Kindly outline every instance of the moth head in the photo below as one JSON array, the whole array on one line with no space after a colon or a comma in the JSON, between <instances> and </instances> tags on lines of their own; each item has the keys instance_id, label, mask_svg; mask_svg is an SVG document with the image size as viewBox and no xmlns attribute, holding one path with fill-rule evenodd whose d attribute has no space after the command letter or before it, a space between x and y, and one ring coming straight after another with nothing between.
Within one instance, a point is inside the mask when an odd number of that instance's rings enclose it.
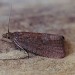
<instances>
[{"instance_id":1,"label":"moth head","mask_svg":"<svg viewBox=\"0 0 75 75\"><path fill-rule=\"evenodd\" d=\"M3 39L4 38L10 39L11 36L11 32L9 30L9 23L8 25L8 32L2 35ZM10 21L10 20L9 19L9 21Z\"/></svg>"},{"instance_id":2,"label":"moth head","mask_svg":"<svg viewBox=\"0 0 75 75\"><path fill-rule=\"evenodd\" d=\"M6 33L1 36L4 38L11 39L11 37L12 33Z\"/></svg>"}]
</instances>

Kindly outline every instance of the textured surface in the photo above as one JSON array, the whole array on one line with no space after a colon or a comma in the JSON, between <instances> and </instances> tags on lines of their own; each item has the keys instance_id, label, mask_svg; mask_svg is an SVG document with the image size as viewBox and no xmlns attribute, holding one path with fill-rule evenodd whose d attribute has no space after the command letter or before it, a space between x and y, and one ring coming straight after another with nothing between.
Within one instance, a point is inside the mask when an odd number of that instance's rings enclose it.
<instances>
[{"instance_id":1,"label":"textured surface","mask_svg":"<svg viewBox=\"0 0 75 75\"><path fill-rule=\"evenodd\" d=\"M13 15L12 22L10 27L10 31L12 32L17 31L27 31L38 32L51 33L51 34L55 33L60 34L65 36L65 40L66 52L67 54L65 58L61 59L57 59L47 58L39 56L32 56L31 54L32 57L28 59L27 58L23 59L23 58L27 56L28 55L23 53L25 52L21 51L22 52L15 50L14 49L14 48L10 46L11 44L7 42L7 43L0 40L0 59L11 59L9 60L0 60L0 75L75 75L75 1L73 0L48 0L50 1L52 2L48 5L52 5L47 9L45 8L39 11L37 9L33 12L32 12L31 13L29 9L29 15L30 14L27 19L27 17L26 17L28 13L27 11L28 11L27 9L22 12L20 12L22 13L17 15L20 17L14 16ZM2 25L0 21L0 39L2 35L2 34L7 32L7 24L4 20ZM7 12L5 11L8 9L3 9L5 8L4 7L0 8L0 15ZM34 16L37 20L37 13L38 14L38 20L36 21L30 19ZM41 19L41 23L40 25L40 20L39 18L43 18ZM18 59L18 58L22 58L22 59ZM42 13L44 14L41 16ZM42 12L43 11L44 11L44 13ZM40 0L36 0L38 1ZM44 0L46 1L48 1L46 0ZM6 13L5 15L7 15ZM25 15L25 19L24 17ZM53 3L55 4L52 4ZM32 11L32 8L31 10ZM14 23L15 22L17 23Z\"/></svg>"}]
</instances>

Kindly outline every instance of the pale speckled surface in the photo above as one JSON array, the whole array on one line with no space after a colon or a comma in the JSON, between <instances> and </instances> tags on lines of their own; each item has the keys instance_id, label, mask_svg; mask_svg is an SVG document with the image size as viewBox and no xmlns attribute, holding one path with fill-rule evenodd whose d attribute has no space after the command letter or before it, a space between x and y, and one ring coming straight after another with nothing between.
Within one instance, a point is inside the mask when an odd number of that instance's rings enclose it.
<instances>
[{"instance_id":1,"label":"pale speckled surface","mask_svg":"<svg viewBox=\"0 0 75 75\"><path fill-rule=\"evenodd\" d=\"M66 40L65 44L66 52L67 54L65 58L61 59L57 59L47 58L39 56L32 56L32 57L28 59L27 58L23 59L28 55L23 53L25 52L21 51L22 52L15 50L11 45L10 47L9 43L3 42L4 41L0 40L0 59L7 59L5 60L0 60L0 75L75 75L75 18L71 21L72 20L68 18L71 17L71 18L75 16L75 11L74 7L75 7L73 0L69 1L71 0L66 0L68 1L66 2L70 4L64 4L60 7L58 6L53 7L52 5L52 9L54 10L48 10L50 9L43 11L45 12L42 12L45 16L46 14L45 18L39 17L43 19L41 24L38 23L39 21L36 22L30 19L30 16L28 19L26 16L29 15L27 16L31 15L29 16L38 15L36 14L40 15L40 13L35 12L34 14L32 11L32 13L28 11L30 13L25 14L24 13L25 17L25 18L22 17L23 13L25 12L21 12L22 14L18 14L22 16L21 17L19 17L25 19L23 22L17 21L18 23L18 25L13 23L11 24L10 29L12 31L28 31L39 32L54 33L61 34L65 36L65 40ZM5 21L4 24L0 24L0 38L3 33L7 32L7 26ZM53 15L53 17L47 17L50 15ZM22 59L17 59L19 58L24 58ZM30 25L28 24L33 23ZM70 3L68 2L70 1ZM57 8L59 7L59 9ZM37 12L37 9L36 10ZM48 16L47 15L48 13ZM14 18L15 20L15 17ZM8 60L9 59L11 60Z\"/></svg>"}]
</instances>

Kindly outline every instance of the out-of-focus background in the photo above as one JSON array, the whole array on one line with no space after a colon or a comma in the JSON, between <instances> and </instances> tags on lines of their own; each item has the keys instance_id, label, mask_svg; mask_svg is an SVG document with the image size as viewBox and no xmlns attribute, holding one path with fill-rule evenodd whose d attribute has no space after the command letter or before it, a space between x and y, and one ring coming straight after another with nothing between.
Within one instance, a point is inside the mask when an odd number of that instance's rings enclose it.
<instances>
[{"instance_id":1,"label":"out-of-focus background","mask_svg":"<svg viewBox=\"0 0 75 75\"><path fill-rule=\"evenodd\" d=\"M0 0L0 75L75 75L75 1L73 0ZM8 29L9 18L9 14L11 13L10 20L10 32L18 31L35 32L55 34L60 34L64 36L65 38L65 45L66 57L62 59L59 59L47 58L39 56L35 56L31 54L30 53L31 57L28 59L26 58L27 54L24 54L24 51L15 50L13 47L12 43L6 42L2 40L2 34L6 33ZM12 6L12 10L11 8Z\"/></svg>"}]
</instances>

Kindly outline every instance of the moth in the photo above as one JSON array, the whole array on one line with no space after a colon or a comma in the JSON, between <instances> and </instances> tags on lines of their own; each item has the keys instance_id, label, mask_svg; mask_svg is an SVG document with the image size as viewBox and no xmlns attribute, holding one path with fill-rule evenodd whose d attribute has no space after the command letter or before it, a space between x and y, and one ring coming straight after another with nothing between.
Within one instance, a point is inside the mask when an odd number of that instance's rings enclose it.
<instances>
[{"instance_id":1,"label":"moth","mask_svg":"<svg viewBox=\"0 0 75 75\"><path fill-rule=\"evenodd\" d=\"M28 58L29 57L29 53L31 53L42 56L52 58L61 58L65 57L65 53L64 42L64 37L60 35L54 34L40 33L26 32L15 32L11 33L13 32L9 32L7 33L2 35L4 39L5 38L11 40L13 44L21 50L25 50L28 54Z\"/></svg>"},{"instance_id":2,"label":"moth","mask_svg":"<svg viewBox=\"0 0 75 75\"><path fill-rule=\"evenodd\" d=\"M26 32L10 32L9 29L9 24L8 27L8 32L2 35L2 37L7 39L11 40L13 44L21 50L23 50L27 52L28 53L28 57L29 57L29 53L31 53L41 56L51 58L61 58L65 57L65 53L64 40L65 40L64 36L56 34L50 34L44 33L40 33ZM10 19L9 17L9 21L10 23Z\"/></svg>"}]
</instances>

